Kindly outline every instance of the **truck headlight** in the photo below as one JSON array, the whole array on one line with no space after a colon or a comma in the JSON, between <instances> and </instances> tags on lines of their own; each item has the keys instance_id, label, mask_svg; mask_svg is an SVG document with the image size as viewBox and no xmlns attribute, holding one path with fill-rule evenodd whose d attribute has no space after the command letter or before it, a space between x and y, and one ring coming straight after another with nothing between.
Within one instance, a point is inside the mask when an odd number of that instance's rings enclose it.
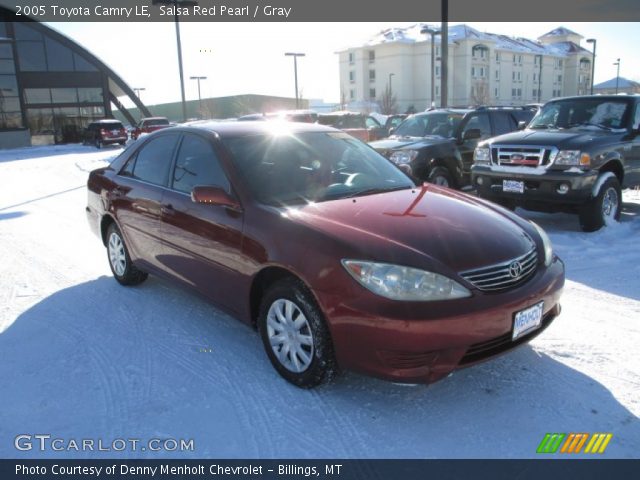
<instances>
[{"instance_id":1,"label":"truck headlight","mask_svg":"<svg viewBox=\"0 0 640 480\"><path fill-rule=\"evenodd\" d=\"M390 157L390 160L394 163L398 165L407 164L415 159L419 152L416 150L412 150L409 149L405 150L398 150L393 152Z\"/></svg>"},{"instance_id":2,"label":"truck headlight","mask_svg":"<svg viewBox=\"0 0 640 480\"><path fill-rule=\"evenodd\" d=\"M467 297L471 296L471 292L464 287L448 277L435 273L409 267L383 263L352 260L342 260L342 264L352 277L360 284L375 294L394 300L407 301L426 301L447 300Z\"/></svg>"},{"instance_id":3,"label":"truck headlight","mask_svg":"<svg viewBox=\"0 0 640 480\"><path fill-rule=\"evenodd\" d=\"M481 164L489 164L491 159L490 147L478 146L474 151L473 159L474 163Z\"/></svg>"},{"instance_id":4,"label":"truck headlight","mask_svg":"<svg viewBox=\"0 0 640 480\"><path fill-rule=\"evenodd\" d=\"M590 164L590 158L589 154L581 152L577 150L560 150L556 156L554 164L558 165L575 166L588 167Z\"/></svg>"},{"instance_id":5,"label":"truck headlight","mask_svg":"<svg viewBox=\"0 0 640 480\"><path fill-rule=\"evenodd\" d=\"M538 225L534 222L531 222L534 227L540 236L543 244L544 252L544 263L547 268L551 264L553 257L553 250L550 238L549 238L547 233Z\"/></svg>"}]
</instances>

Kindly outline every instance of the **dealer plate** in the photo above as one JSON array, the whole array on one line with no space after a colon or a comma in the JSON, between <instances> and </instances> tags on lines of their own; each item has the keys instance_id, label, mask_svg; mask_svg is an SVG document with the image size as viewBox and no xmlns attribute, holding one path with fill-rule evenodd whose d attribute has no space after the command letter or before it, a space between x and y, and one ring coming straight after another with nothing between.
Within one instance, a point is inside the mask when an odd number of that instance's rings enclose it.
<instances>
[{"instance_id":1,"label":"dealer plate","mask_svg":"<svg viewBox=\"0 0 640 480\"><path fill-rule=\"evenodd\" d=\"M514 340L527 333L540 327L542 321L543 315L544 302L540 302L515 314L513 327L512 340Z\"/></svg>"},{"instance_id":2,"label":"dealer plate","mask_svg":"<svg viewBox=\"0 0 640 480\"><path fill-rule=\"evenodd\" d=\"M520 194L524 193L524 182L522 181L508 180L503 180L503 192L520 193Z\"/></svg>"}]
</instances>

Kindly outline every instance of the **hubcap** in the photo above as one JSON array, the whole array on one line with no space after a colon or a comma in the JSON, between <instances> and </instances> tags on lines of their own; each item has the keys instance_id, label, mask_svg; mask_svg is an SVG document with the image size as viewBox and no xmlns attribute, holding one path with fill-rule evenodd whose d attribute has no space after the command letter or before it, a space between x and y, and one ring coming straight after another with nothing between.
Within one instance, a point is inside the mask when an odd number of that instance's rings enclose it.
<instances>
[{"instance_id":1,"label":"hubcap","mask_svg":"<svg viewBox=\"0 0 640 480\"><path fill-rule=\"evenodd\" d=\"M618 195L617 191L613 188L608 188L605 193L603 197L602 208L602 215L604 220L606 224L608 224L615 220L615 217L618 209L619 203Z\"/></svg>"},{"instance_id":2,"label":"hubcap","mask_svg":"<svg viewBox=\"0 0 640 480\"><path fill-rule=\"evenodd\" d=\"M446 177L442 176L437 176L433 179L433 183L437 185L447 187L449 186L449 182L447 181Z\"/></svg>"},{"instance_id":3,"label":"hubcap","mask_svg":"<svg viewBox=\"0 0 640 480\"><path fill-rule=\"evenodd\" d=\"M272 303L267 314L267 334L271 347L279 362L288 370L295 373L304 372L312 362L314 351L312 331L304 313L296 304L286 299L278 299Z\"/></svg>"},{"instance_id":4,"label":"hubcap","mask_svg":"<svg viewBox=\"0 0 640 480\"><path fill-rule=\"evenodd\" d=\"M110 262L113 269L118 276L123 276L126 268L126 256L124 248L124 243L118 234L114 232L110 234L108 245L108 250Z\"/></svg>"}]
</instances>

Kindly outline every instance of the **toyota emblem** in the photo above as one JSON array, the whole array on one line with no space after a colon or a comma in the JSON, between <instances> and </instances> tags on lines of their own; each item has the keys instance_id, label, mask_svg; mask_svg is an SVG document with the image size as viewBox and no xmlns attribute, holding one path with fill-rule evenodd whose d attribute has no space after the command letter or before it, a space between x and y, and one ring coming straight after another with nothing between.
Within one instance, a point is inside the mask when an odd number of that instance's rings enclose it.
<instances>
[{"instance_id":1,"label":"toyota emblem","mask_svg":"<svg viewBox=\"0 0 640 480\"><path fill-rule=\"evenodd\" d=\"M509 273L512 278L517 278L521 275L522 271L522 266L520 262L518 261L513 261L509 266Z\"/></svg>"}]
</instances>

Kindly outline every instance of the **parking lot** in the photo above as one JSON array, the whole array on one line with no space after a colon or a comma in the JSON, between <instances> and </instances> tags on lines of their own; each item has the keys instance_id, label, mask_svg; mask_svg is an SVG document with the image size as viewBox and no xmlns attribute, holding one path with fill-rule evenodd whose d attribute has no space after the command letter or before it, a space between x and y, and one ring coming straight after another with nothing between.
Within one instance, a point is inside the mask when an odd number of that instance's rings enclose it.
<instances>
[{"instance_id":1,"label":"parking lot","mask_svg":"<svg viewBox=\"0 0 640 480\"><path fill-rule=\"evenodd\" d=\"M0 456L7 458L50 457L155 457L158 452L15 451L12 440L16 435L45 433L64 438L194 439L195 450L162 452L162 456L205 458L531 458L546 432L610 432L614 436L605 454L607 458L635 458L640 440L640 359L636 351L640 342L640 191L625 190L621 223L595 233L581 233L574 215L517 212L539 223L549 234L560 257L565 261L567 278L560 318L530 344L490 362L460 372L432 386L403 386L348 373L331 385L311 391L297 389L280 378L267 361L258 334L197 296L154 278L135 288L122 288L111 276L104 247L90 231L84 214L87 173L117 155L119 148L97 149L72 145L0 151L0 339L2 392L0 404Z\"/></svg>"}]
</instances>

